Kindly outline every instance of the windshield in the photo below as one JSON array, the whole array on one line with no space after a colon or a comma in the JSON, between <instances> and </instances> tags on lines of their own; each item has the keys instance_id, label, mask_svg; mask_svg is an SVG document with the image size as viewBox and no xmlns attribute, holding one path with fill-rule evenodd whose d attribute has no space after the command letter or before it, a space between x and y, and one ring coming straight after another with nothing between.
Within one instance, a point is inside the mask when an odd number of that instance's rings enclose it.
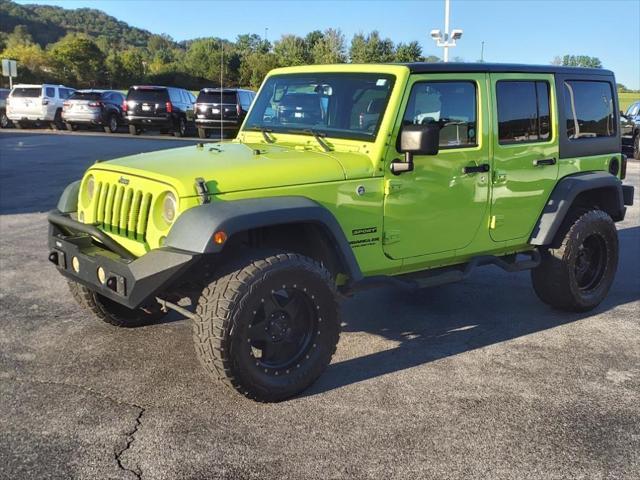
<instances>
[{"instance_id":1,"label":"windshield","mask_svg":"<svg viewBox=\"0 0 640 480\"><path fill-rule=\"evenodd\" d=\"M246 123L246 128L250 130L266 129L275 132L317 134L350 139L374 140L387 105L395 81L392 75L349 73L306 73L272 76L267 80L256 100Z\"/></svg>"}]
</instances>

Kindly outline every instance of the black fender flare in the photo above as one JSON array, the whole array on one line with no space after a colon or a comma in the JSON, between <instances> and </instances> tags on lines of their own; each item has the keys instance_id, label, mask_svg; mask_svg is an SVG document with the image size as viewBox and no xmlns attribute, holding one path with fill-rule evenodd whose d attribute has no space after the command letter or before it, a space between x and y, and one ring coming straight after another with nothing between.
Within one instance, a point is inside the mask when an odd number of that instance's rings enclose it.
<instances>
[{"instance_id":1,"label":"black fender flare","mask_svg":"<svg viewBox=\"0 0 640 480\"><path fill-rule=\"evenodd\" d=\"M214 232L224 231L230 239L234 234L256 228L299 223L312 223L321 227L333 242L337 254L351 281L359 281L362 277L362 273L347 239L339 223L330 211L311 199L300 196L279 196L275 197L244 199L229 201L213 200L213 202L194 207L182 213L178 218L168 234L164 245L175 249L203 254L217 253L223 250L223 245L217 245L213 240Z\"/></svg>"},{"instance_id":2,"label":"black fender flare","mask_svg":"<svg viewBox=\"0 0 640 480\"><path fill-rule=\"evenodd\" d=\"M81 180L76 180L65 187L58 201L57 208L60 212L66 214L76 212L78 208L78 203Z\"/></svg>"},{"instance_id":3,"label":"black fender flare","mask_svg":"<svg viewBox=\"0 0 640 480\"><path fill-rule=\"evenodd\" d=\"M573 174L559 180L551 194L530 236L529 243L533 245L548 245L552 243L555 236L576 198L584 192L595 190L607 190L607 212L615 222L623 219L626 209L624 204L622 183L619 178L607 172L599 171Z\"/></svg>"}]
</instances>

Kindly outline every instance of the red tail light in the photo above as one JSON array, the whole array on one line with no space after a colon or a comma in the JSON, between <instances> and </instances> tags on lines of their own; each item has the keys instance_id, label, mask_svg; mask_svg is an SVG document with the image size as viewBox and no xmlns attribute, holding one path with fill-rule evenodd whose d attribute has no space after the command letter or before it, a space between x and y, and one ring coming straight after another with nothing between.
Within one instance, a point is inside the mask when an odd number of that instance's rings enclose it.
<instances>
[{"instance_id":1,"label":"red tail light","mask_svg":"<svg viewBox=\"0 0 640 480\"><path fill-rule=\"evenodd\" d=\"M128 104L126 99L124 100L123 100L122 104L122 108L123 112L127 112L128 108Z\"/></svg>"},{"instance_id":2,"label":"red tail light","mask_svg":"<svg viewBox=\"0 0 640 480\"><path fill-rule=\"evenodd\" d=\"M167 113L171 113L173 109L172 103L169 101L167 101L166 104L166 109Z\"/></svg>"}]
</instances>

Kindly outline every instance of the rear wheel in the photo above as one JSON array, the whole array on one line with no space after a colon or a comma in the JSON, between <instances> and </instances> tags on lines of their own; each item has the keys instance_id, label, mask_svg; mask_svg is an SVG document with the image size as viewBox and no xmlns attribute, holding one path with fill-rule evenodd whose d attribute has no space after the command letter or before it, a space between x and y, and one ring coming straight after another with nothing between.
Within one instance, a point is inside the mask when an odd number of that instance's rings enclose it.
<instances>
[{"instance_id":1,"label":"rear wheel","mask_svg":"<svg viewBox=\"0 0 640 480\"><path fill-rule=\"evenodd\" d=\"M4 111L0 113L0 128L7 128L9 127L11 123L5 112Z\"/></svg>"},{"instance_id":2,"label":"rear wheel","mask_svg":"<svg viewBox=\"0 0 640 480\"><path fill-rule=\"evenodd\" d=\"M209 138L210 135L208 130L204 128L200 128L200 127L196 130L198 130L198 134L199 138L204 139Z\"/></svg>"},{"instance_id":3,"label":"rear wheel","mask_svg":"<svg viewBox=\"0 0 640 480\"><path fill-rule=\"evenodd\" d=\"M542 301L558 309L581 312L593 309L604 300L614 280L618 259L618 237L614 222L605 212L598 210L574 211L558 233L552 247L542 252L542 260L540 266L532 270L532 281L535 292Z\"/></svg>"},{"instance_id":4,"label":"rear wheel","mask_svg":"<svg viewBox=\"0 0 640 480\"><path fill-rule=\"evenodd\" d=\"M199 299L194 322L194 338L197 355L210 374L249 398L266 402L280 401L303 391L317 379L329 363L337 344L340 326L334 283L330 273L322 266L310 258L291 253L256 252L235 262L222 271L220 277L205 287Z\"/></svg>"},{"instance_id":5,"label":"rear wheel","mask_svg":"<svg viewBox=\"0 0 640 480\"><path fill-rule=\"evenodd\" d=\"M15 127L18 129L22 129L26 128L24 123L18 122L14 122Z\"/></svg>"},{"instance_id":6,"label":"rear wheel","mask_svg":"<svg viewBox=\"0 0 640 480\"><path fill-rule=\"evenodd\" d=\"M132 135L138 135L141 133L141 129L135 125L129 125L129 133Z\"/></svg>"},{"instance_id":7,"label":"rear wheel","mask_svg":"<svg viewBox=\"0 0 640 480\"><path fill-rule=\"evenodd\" d=\"M103 126L105 133L116 133L118 128L118 119L116 115L112 113L109 116L107 124Z\"/></svg>"},{"instance_id":8,"label":"rear wheel","mask_svg":"<svg viewBox=\"0 0 640 480\"><path fill-rule=\"evenodd\" d=\"M133 310L117 303L93 291L74 281L68 281L69 288L73 297L77 303L88 310L101 320L112 325L120 327L129 328L137 327L155 323L165 315L160 308L159 304Z\"/></svg>"},{"instance_id":9,"label":"rear wheel","mask_svg":"<svg viewBox=\"0 0 640 480\"><path fill-rule=\"evenodd\" d=\"M178 124L176 128L173 133L175 137L182 137L186 135L187 127L186 119L184 117L180 117L178 121Z\"/></svg>"},{"instance_id":10,"label":"rear wheel","mask_svg":"<svg viewBox=\"0 0 640 480\"><path fill-rule=\"evenodd\" d=\"M55 113L55 115L53 120L50 124L50 128L53 130L61 130L64 128L64 124L62 120L62 113L61 109L58 109Z\"/></svg>"}]
</instances>

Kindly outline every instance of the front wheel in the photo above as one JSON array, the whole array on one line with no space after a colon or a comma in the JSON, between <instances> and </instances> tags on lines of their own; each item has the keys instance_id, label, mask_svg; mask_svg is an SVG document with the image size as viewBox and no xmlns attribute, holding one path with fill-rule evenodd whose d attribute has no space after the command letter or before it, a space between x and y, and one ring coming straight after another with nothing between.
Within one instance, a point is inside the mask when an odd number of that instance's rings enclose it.
<instances>
[{"instance_id":1,"label":"front wheel","mask_svg":"<svg viewBox=\"0 0 640 480\"><path fill-rule=\"evenodd\" d=\"M312 259L294 253L280 253L256 252L228 266L217 279L205 287L199 299L194 320L194 338L197 356L210 374L247 397L262 402L280 401L303 391L317 379L329 363L337 344L340 326L334 281L327 270Z\"/></svg>"},{"instance_id":2,"label":"front wheel","mask_svg":"<svg viewBox=\"0 0 640 480\"><path fill-rule=\"evenodd\" d=\"M118 128L118 119L116 115L114 114L110 114L108 120L107 124L103 127L105 133L110 133L112 134L117 132Z\"/></svg>"},{"instance_id":3,"label":"front wheel","mask_svg":"<svg viewBox=\"0 0 640 480\"><path fill-rule=\"evenodd\" d=\"M574 212L560 229L552 247L542 252L542 260L540 266L532 270L532 281L535 292L542 301L558 309L580 312L588 311L594 308L604 300L614 280L618 259L618 237L614 222L605 212L598 210L590 210L581 212Z\"/></svg>"},{"instance_id":4,"label":"front wheel","mask_svg":"<svg viewBox=\"0 0 640 480\"><path fill-rule=\"evenodd\" d=\"M165 314L160 308L159 304L146 306L133 310L126 307L95 292L74 281L68 281L70 292L77 303L92 313L101 320L109 324L120 327L129 328L138 327L155 323L162 318Z\"/></svg>"}]
</instances>

